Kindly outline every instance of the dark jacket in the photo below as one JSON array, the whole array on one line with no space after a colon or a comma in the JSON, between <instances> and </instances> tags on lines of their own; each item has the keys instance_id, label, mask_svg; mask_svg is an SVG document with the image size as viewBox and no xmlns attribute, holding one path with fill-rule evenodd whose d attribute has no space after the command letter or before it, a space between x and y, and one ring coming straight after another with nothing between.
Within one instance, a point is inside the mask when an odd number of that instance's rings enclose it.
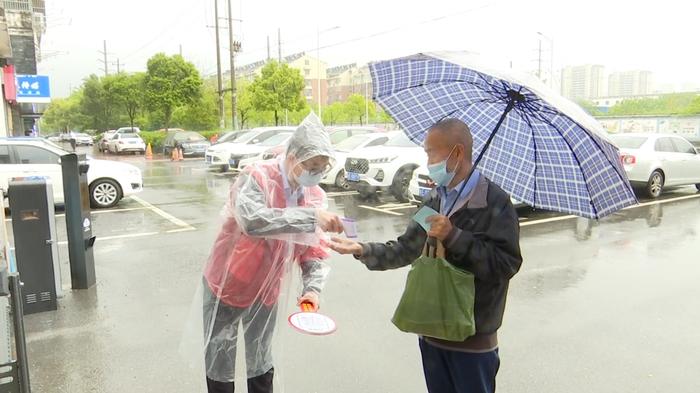
<instances>
[{"instance_id":1,"label":"dark jacket","mask_svg":"<svg viewBox=\"0 0 700 393\"><path fill-rule=\"evenodd\" d=\"M495 333L502 323L509 280L518 272L522 262L519 244L519 220L509 196L499 187L482 176L466 205L455 211L450 220L454 228L449 237L443 242L447 261L460 268L470 271L475 277L475 312L476 334ZM385 243L363 243L363 255L359 259L371 270L383 270L399 268L410 264L420 256L427 239L426 231L412 219L405 233L396 240ZM440 199L434 190L424 204L439 212Z\"/></svg>"}]
</instances>

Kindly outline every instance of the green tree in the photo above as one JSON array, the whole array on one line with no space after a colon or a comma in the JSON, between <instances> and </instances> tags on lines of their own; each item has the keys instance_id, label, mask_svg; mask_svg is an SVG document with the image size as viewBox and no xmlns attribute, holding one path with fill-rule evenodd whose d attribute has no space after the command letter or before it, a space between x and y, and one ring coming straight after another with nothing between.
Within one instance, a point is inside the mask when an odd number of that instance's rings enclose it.
<instances>
[{"instance_id":1,"label":"green tree","mask_svg":"<svg viewBox=\"0 0 700 393\"><path fill-rule=\"evenodd\" d=\"M130 126L134 128L135 119L139 110L143 105L143 99L145 91L145 81L146 75L143 73L136 73L132 74L121 73L104 78L104 88L110 100L121 107L128 117Z\"/></svg>"},{"instance_id":2,"label":"green tree","mask_svg":"<svg viewBox=\"0 0 700 393\"><path fill-rule=\"evenodd\" d=\"M684 112L684 114L689 115L696 115L700 114L700 96L696 96L686 108Z\"/></svg>"},{"instance_id":3,"label":"green tree","mask_svg":"<svg viewBox=\"0 0 700 393\"><path fill-rule=\"evenodd\" d=\"M173 113L180 106L196 103L201 96L202 81L198 71L192 63L185 61L183 57L179 55L169 56L159 53L150 58L147 63L147 73L145 79L146 90L145 94L147 103L150 109L162 113L166 130L170 125Z\"/></svg>"},{"instance_id":4,"label":"green tree","mask_svg":"<svg viewBox=\"0 0 700 393\"><path fill-rule=\"evenodd\" d=\"M354 94L349 97L345 103L345 112L350 122L354 123L356 118L361 125L366 123L368 119L365 120L366 112L368 112L370 118L374 117L375 112L375 108L373 104L367 103L364 96L358 94Z\"/></svg>"},{"instance_id":5,"label":"green tree","mask_svg":"<svg viewBox=\"0 0 700 393\"><path fill-rule=\"evenodd\" d=\"M576 101L577 104L586 112L590 115L593 116L599 116L603 115L603 112L602 112L597 108L593 102L587 100L581 99Z\"/></svg>"},{"instance_id":6,"label":"green tree","mask_svg":"<svg viewBox=\"0 0 700 393\"><path fill-rule=\"evenodd\" d=\"M334 125L338 123L343 120L344 114L344 106L342 102L334 102L334 103L324 108L322 112L322 120L325 125Z\"/></svg>"},{"instance_id":7,"label":"green tree","mask_svg":"<svg viewBox=\"0 0 700 393\"><path fill-rule=\"evenodd\" d=\"M237 81L237 110L238 120L241 128L244 129L250 120L251 116L255 110L252 99L252 91L250 87L250 82L245 80Z\"/></svg>"},{"instance_id":8,"label":"green tree","mask_svg":"<svg viewBox=\"0 0 700 393\"><path fill-rule=\"evenodd\" d=\"M376 111L375 118L377 123L393 123L394 121L388 113L380 107L374 106L377 108Z\"/></svg>"},{"instance_id":9,"label":"green tree","mask_svg":"<svg viewBox=\"0 0 700 393\"><path fill-rule=\"evenodd\" d=\"M103 80L94 74L84 80L82 87L82 92L80 104L80 111L86 116L92 119L91 128L102 130L110 128L114 122L114 111L116 107L114 100L114 96L105 90Z\"/></svg>"},{"instance_id":10,"label":"green tree","mask_svg":"<svg viewBox=\"0 0 700 393\"><path fill-rule=\"evenodd\" d=\"M628 115L666 115L685 114L692 109L694 101L698 96L694 93L678 93L674 94L661 95L657 98L651 98L633 99L625 100L610 108L609 115L625 116Z\"/></svg>"},{"instance_id":11,"label":"green tree","mask_svg":"<svg viewBox=\"0 0 700 393\"><path fill-rule=\"evenodd\" d=\"M42 129L46 131L50 131L67 132L73 130L82 130L88 127L91 123L92 119L82 114L80 106L82 92L79 91L67 98L61 98L53 99L51 103L41 118Z\"/></svg>"},{"instance_id":12,"label":"green tree","mask_svg":"<svg viewBox=\"0 0 700 393\"><path fill-rule=\"evenodd\" d=\"M301 94L304 87L304 80L299 70L290 68L287 64L280 64L274 61L270 61L261 71L261 75L256 77L250 87L252 95L252 105L258 111L271 111L274 115L275 125L279 125L281 112L286 110L292 112L301 110L305 107L306 103Z\"/></svg>"},{"instance_id":13,"label":"green tree","mask_svg":"<svg viewBox=\"0 0 700 393\"><path fill-rule=\"evenodd\" d=\"M205 84L201 89L200 98L196 101L180 107L174 111L172 121L177 126L187 129L199 131L208 130L213 130L218 128L218 99L215 87Z\"/></svg>"}]
</instances>

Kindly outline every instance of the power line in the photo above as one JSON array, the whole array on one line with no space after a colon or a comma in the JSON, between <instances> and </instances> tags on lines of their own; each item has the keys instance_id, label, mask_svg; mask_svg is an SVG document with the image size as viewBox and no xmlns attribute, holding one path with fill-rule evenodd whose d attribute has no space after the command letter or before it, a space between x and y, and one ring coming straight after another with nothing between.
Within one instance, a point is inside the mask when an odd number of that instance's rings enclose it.
<instances>
[{"instance_id":1,"label":"power line","mask_svg":"<svg viewBox=\"0 0 700 393\"><path fill-rule=\"evenodd\" d=\"M162 30L158 33L150 40L138 48L130 52L130 53L123 57L124 59L128 59L132 57L144 49L151 45L165 34L171 30L176 27L180 27L179 23L183 17L187 14L190 9L190 6L185 6L178 16L177 16L175 21L171 22Z\"/></svg>"},{"instance_id":2,"label":"power line","mask_svg":"<svg viewBox=\"0 0 700 393\"><path fill-rule=\"evenodd\" d=\"M365 40L396 32L408 28L414 28L419 25L434 23L446 19L452 18L477 11L493 7L499 3L498 3L484 5L464 10L445 14L416 22L408 23L384 30L379 31L369 34L348 39L334 43L322 46L318 49L326 49ZM312 34L309 34L285 41L286 44L299 41L312 36ZM246 52L247 54L256 53L266 48L263 47L258 47ZM316 47L298 51L299 52L310 52L316 50Z\"/></svg>"}]
</instances>

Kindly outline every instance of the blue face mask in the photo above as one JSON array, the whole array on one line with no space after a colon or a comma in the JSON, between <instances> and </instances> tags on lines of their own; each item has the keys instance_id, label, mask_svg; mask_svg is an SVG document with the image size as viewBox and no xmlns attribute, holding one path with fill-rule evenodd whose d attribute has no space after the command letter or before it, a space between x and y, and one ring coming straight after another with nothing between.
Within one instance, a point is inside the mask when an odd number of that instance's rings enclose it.
<instances>
[{"instance_id":1,"label":"blue face mask","mask_svg":"<svg viewBox=\"0 0 700 393\"><path fill-rule=\"evenodd\" d=\"M452 150L446 159L440 162L426 166L429 172L429 177L439 186L447 187L454 178L457 167L452 172L448 172L447 167L447 163L449 159L454 151L454 146Z\"/></svg>"},{"instance_id":2,"label":"blue face mask","mask_svg":"<svg viewBox=\"0 0 700 393\"><path fill-rule=\"evenodd\" d=\"M304 170L297 178L298 182L301 186L307 187L311 187L315 186L319 184L323 177L323 172L315 174L311 174L308 170Z\"/></svg>"}]
</instances>

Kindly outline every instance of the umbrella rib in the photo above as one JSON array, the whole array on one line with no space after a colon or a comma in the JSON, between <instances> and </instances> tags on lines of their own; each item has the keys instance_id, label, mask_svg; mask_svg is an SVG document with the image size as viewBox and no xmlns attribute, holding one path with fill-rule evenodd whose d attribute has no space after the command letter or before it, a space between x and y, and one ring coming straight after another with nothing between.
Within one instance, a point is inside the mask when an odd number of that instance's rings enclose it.
<instances>
[{"instance_id":1,"label":"umbrella rib","mask_svg":"<svg viewBox=\"0 0 700 393\"><path fill-rule=\"evenodd\" d=\"M567 145L577 163L579 169L584 180L584 183L588 192L591 201L590 205L594 212L596 220L600 218L596 207L592 199L592 194L585 174L581 165L581 163L576 153L569 142L564 136L562 131L552 122L548 119L543 116L539 116L541 120L542 120L548 124L554 129L556 130ZM575 121L574 123L578 125Z\"/></svg>"},{"instance_id":2,"label":"umbrella rib","mask_svg":"<svg viewBox=\"0 0 700 393\"><path fill-rule=\"evenodd\" d=\"M533 207L537 207L536 199L537 185L537 144L534 131L534 128L530 119L523 110L519 110L522 108L516 108L519 109L517 113L528 125L531 131L531 135L533 143L534 156L534 171L533 176L534 180L533 193Z\"/></svg>"},{"instance_id":3,"label":"umbrella rib","mask_svg":"<svg viewBox=\"0 0 700 393\"><path fill-rule=\"evenodd\" d=\"M572 119L566 114L554 112L549 114L554 115L559 115L565 117L570 121L581 129L586 131L586 135L594 144L597 148L603 155L611 166L612 166L619 179L624 183L622 184L627 184L626 178L621 173L615 163L610 161L610 159L598 142L588 130L580 124ZM627 187L627 192L631 194L636 201L636 197L629 187ZM542 119L549 123L543 116L538 116Z\"/></svg>"}]
</instances>

